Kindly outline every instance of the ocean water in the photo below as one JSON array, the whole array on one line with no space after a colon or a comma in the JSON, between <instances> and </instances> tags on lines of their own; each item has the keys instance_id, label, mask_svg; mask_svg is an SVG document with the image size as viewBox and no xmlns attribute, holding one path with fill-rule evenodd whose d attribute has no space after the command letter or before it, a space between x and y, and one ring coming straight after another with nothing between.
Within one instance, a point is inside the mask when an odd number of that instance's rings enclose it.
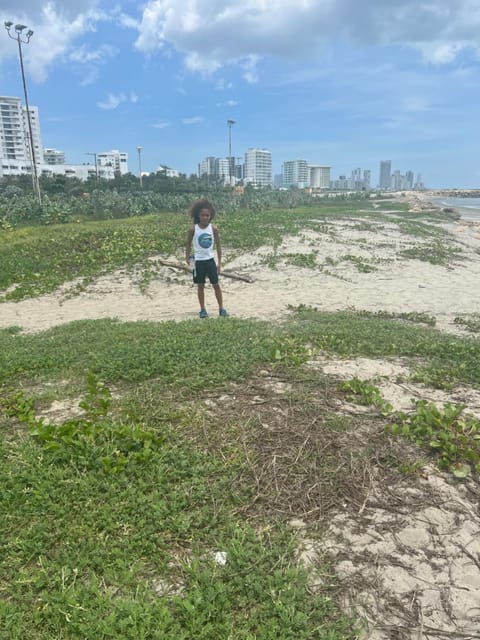
<instances>
[{"instance_id":1,"label":"ocean water","mask_svg":"<svg viewBox=\"0 0 480 640\"><path fill-rule=\"evenodd\" d=\"M432 202L445 208L446 207L456 209L463 219L473 221L480 222L480 198L457 198L453 197L449 198L438 198L432 199Z\"/></svg>"}]
</instances>

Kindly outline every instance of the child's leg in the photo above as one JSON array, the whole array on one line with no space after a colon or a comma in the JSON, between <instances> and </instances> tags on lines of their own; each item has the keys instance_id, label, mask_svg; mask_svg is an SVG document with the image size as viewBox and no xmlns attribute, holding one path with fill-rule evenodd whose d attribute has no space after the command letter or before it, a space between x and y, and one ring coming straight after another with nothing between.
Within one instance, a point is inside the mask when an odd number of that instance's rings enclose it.
<instances>
[{"instance_id":1,"label":"child's leg","mask_svg":"<svg viewBox=\"0 0 480 640\"><path fill-rule=\"evenodd\" d=\"M203 284L198 284L197 286L197 290L198 300L200 305L200 309L205 309L205 285Z\"/></svg>"},{"instance_id":2,"label":"child's leg","mask_svg":"<svg viewBox=\"0 0 480 640\"><path fill-rule=\"evenodd\" d=\"M218 303L219 309L223 308L223 297L221 288L219 284L218 283L213 285L214 292Z\"/></svg>"}]
</instances>

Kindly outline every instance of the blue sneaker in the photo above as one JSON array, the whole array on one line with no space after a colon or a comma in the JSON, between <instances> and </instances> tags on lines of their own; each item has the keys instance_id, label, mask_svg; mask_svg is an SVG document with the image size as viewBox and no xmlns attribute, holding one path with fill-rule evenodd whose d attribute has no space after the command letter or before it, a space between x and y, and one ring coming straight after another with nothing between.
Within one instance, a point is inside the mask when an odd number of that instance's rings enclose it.
<instances>
[{"instance_id":1,"label":"blue sneaker","mask_svg":"<svg viewBox=\"0 0 480 640\"><path fill-rule=\"evenodd\" d=\"M208 313L207 313L206 309L201 309L199 313L199 317L202 318L206 318L208 317Z\"/></svg>"},{"instance_id":2,"label":"blue sneaker","mask_svg":"<svg viewBox=\"0 0 480 640\"><path fill-rule=\"evenodd\" d=\"M226 309L224 308L220 308L219 311L219 316L226 317L228 314Z\"/></svg>"}]
</instances>

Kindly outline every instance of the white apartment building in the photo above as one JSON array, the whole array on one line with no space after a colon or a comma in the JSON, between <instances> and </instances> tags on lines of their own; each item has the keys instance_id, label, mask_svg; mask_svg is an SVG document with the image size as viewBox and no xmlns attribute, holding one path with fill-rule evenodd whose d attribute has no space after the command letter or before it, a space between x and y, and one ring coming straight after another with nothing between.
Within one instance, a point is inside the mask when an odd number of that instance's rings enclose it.
<instances>
[{"instance_id":1,"label":"white apartment building","mask_svg":"<svg viewBox=\"0 0 480 640\"><path fill-rule=\"evenodd\" d=\"M244 175L244 180L246 184L251 184L257 187L263 187L272 186L272 159L270 150L265 149L249 148L245 154Z\"/></svg>"},{"instance_id":2,"label":"white apartment building","mask_svg":"<svg viewBox=\"0 0 480 640\"><path fill-rule=\"evenodd\" d=\"M232 183L234 184L243 178L243 165L240 158L231 157L223 158L218 158L211 156L202 160L198 165L198 177L207 177L211 176L217 178L221 178L227 185L232 177Z\"/></svg>"},{"instance_id":3,"label":"white apartment building","mask_svg":"<svg viewBox=\"0 0 480 640\"><path fill-rule=\"evenodd\" d=\"M215 175L223 180L223 181L228 180L229 176L230 168L229 160L226 158L215 158Z\"/></svg>"},{"instance_id":4,"label":"white apartment building","mask_svg":"<svg viewBox=\"0 0 480 640\"><path fill-rule=\"evenodd\" d=\"M96 174L95 165L86 163L88 164L77 165L71 164L43 164L39 166L39 171L41 175L48 177L52 177L56 175L63 175L67 177L74 177L85 182L89 178L96 179ZM114 173L113 170L107 179L114 179Z\"/></svg>"},{"instance_id":5,"label":"white apartment building","mask_svg":"<svg viewBox=\"0 0 480 640\"><path fill-rule=\"evenodd\" d=\"M198 173L199 177L206 176L215 176L215 157L209 156L200 162L198 168Z\"/></svg>"},{"instance_id":6,"label":"white apartment building","mask_svg":"<svg viewBox=\"0 0 480 640\"><path fill-rule=\"evenodd\" d=\"M331 172L331 168L330 166L314 164L309 164L310 180L310 186L314 189L330 189L330 184L331 178L330 176Z\"/></svg>"},{"instance_id":7,"label":"white apartment building","mask_svg":"<svg viewBox=\"0 0 480 640\"><path fill-rule=\"evenodd\" d=\"M58 165L65 164L65 153L59 150L51 148L44 148L44 163L51 165Z\"/></svg>"},{"instance_id":8,"label":"white apartment building","mask_svg":"<svg viewBox=\"0 0 480 640\"><path fill-rule=\"evenodd\" d=\"M96 161L96 165L85 164L79 165L65 164L65 155L63 151L49 148L44 151L42 144L38 108L30 106L29 110L35 158L38 175L63 175L76 177L84 181L90 176L108 179L113 179L116 172L123 174L128 173L128 154L115 150L94 154ZM22 106L20 98L16 97L0 96L0 177L7 176L14 176L32 173L28 117L26 108Z\"/></svg>"},{"instance_id":9,"label":"white apartment building","mask_svg":"<svg viewBox=\"0 0 480 640\"><path fill-rule=\"evenodd\" d=\"M282 166L282 186L287 188L294 187L302 189L310 186L310 173L308 164L306 160L299 160L285 161Z\"/></svg>"},{"instance_id":10,"label":"white apartment building","mask_svg":"<svg viewBox=\"0 0 480 640\"><path fill-rule=\"evenodd\" d=\"M113 150L96 154L96 159L99 177L107 177L112 173L111 168L113 171L113 175L118 172L122 175L128 173L128 154L124 152L120 152L119 150Z\"/></svg>"},{"instance_id":11,"label":"white apartment building","mask_svg":"<svg viewBox=\"0 0 480 640\"><path fill-rule=\"evenodd\" d=\"M0 159L5 160L17 160L24 164L26 161L31 162L31 155L29 139L29 130L27 112L26 107L22 106L20 98L4 96L0 96ZM43 150L41 142L40 126L39 122L38 107L29 107L35 158L37 164L43 162Z\"/></svg>"},{"instance_id":12,"label":"white apartment building","mask_svg":"<svg viewBox=\"0 0 480 640\"><path fill-rule=\"evenodd\" d=\"M159 165L156 170L156 173L162 173L167 177L173 178L176 177L180 177L181 173L177 170L167 166L168 165ZM142 175L148 175L148 173L146 173L142 172Z\"/></svg>"}]
</instances>

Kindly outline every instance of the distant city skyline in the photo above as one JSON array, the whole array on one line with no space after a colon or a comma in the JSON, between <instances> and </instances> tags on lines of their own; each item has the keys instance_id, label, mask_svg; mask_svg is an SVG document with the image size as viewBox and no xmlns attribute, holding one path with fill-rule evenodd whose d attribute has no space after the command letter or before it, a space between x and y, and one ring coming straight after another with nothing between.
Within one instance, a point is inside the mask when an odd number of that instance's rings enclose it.
<instances>
[{"instance_id":1,"label":"distant city skyline","mask_svg":"<svg viewBox=\"0 0 480 640\"><path fill-rule=\"evenodd\" d=\"M132 172L140 177L145 174L141 166L141 154L143 147L137 145L138 165L136 173L128 164L128 154L119 150L101 151L97 150L85 153L93 158L93 169L88 161L80 164L66 163L66 151L45 146L42 141L39 111L36 106L29 106L31 120L28 124L27 111L20 98L11 96L0 96L0 177L32 172L32 159L30 143L30 132L33 140L37 174L50 176L62 173L67 176L74 176L84 180L93 175L97 178L113 179L115 172L123 173ZM380 161L379 179L377 184L372 184L371 170L359 168L352 170L350 176L341 175L331 180L331 166L311 163L305 159L283 160L281 180L274 176L271 150L250 147L244 154L243 159L232 156L218 158L210 156L198 163L196 175L212 176L232 185L240 181L260 187L272 186L304 188L311 187L323 189L332 188L342 190L368 190L378 187L397 190L424 188L419 176L414 183L414 173L409 170L403 176L398 169L391 173L391 161ZM186 172L167 166L171 176Z\"/></svg>"},{"instance_id":2,"label":"distant city skyline","mask_svg":"<svg viewBox=\"0 0 480 640\"><path fill-rule=\"evenodd\" d=\"M92 149L110 150L121 146L133 161L138 146L142 146L142 165L147 172L165 163L187 174L196 173L198 162L205 156L228 157L231 132L231 155L238 157L251 147L270 149L274 174L280 173L283 160L299 158L331 166L332 176L349 175L357 166L370 170L375 183L380 159L391 159L391 166L420 173L430 188L476 188L480 182L480 162L475 135L480 97L480 14L477 0L427 0L423 2L374 0L361 6L352 0L338 2L278 0L263 3L223 1L221 10L209 0L145 0L144 4L133 0L1 0L0 20L24 24L34 32L23 53L30 102L40 108L43 142L52 149L66 150L68 162L81 163ZM0 84L2 95L22 96L22 86L16 42L0 32Z\"/></svg>"}]
</instances>

